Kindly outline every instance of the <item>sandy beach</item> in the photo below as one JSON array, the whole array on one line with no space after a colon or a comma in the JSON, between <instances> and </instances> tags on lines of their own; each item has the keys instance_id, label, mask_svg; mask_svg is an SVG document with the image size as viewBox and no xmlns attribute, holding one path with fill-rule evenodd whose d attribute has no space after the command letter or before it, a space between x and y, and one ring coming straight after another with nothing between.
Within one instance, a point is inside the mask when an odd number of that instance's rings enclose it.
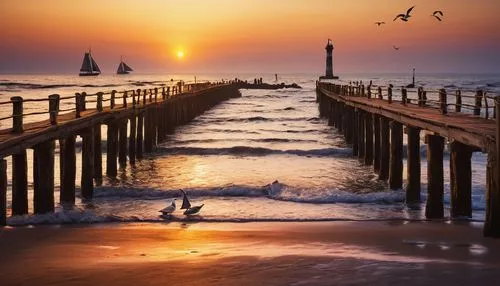
<instances>
[{"instance_id":1,"label":"sandy beach","mask_svg":"<svg viewBox=\"0 0 500 286\"><path fill-rule=\"evenodd\" d=\"M84 226L69 225L3 228L0 235L0 278L3 285L173 285L179 283L183 285L388 285L404 283L408 285L496 285L500 278L500 241L483 238L481 227L466 223L420 222L373 222L263 223L250 223L99 224Z\"/></svg>"}]
</instances>

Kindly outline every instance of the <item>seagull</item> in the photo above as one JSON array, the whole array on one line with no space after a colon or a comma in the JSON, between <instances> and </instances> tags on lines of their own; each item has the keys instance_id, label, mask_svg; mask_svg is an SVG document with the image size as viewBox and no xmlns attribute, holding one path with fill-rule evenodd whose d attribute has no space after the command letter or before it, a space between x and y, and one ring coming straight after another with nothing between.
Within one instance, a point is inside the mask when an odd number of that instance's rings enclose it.
<instances>
[{"instance_id":1,"label":"seagull","mask_svg":"<svg viewBox=\"0 0 500 286\"><path fill-rule=\"evenodd\" d=\"M435 10L431 16L435 17L437 20L442 21L442 18L444 15L442 11L436 10L436 12Z\"/></svg>"},{"instance_id":2,"label":"seagull","mask_svg":"<svg viewBox=\"0 0 500 286\"><path fill-rule=\"evenodd\" d=\"M381 26L383 24L385 24L385 22L381 21L383 22L375 22L376 25Z\"/></svg>"},{"instance_id":3,"label":"seagull","mask_svg":"<svg viewBox=\"0 0 500 286\"><path fill-rule=\"evenodd\" d=\"M393 47L395 50L399 50L401 48L399 47L394 46Z\"/></svg>"},{"instance_id":4,"label":"seagull","mask_svg":"<svg viewBox=\"0 0 500 286\"><path fill-rule=\"evenodd\" d=\"M409 20L407 19L411 17L411 15L410 14L413 9L416 6L412 6L414 7L409 8L406 13L407 14L400 14L395 17L393 21L396 21L399 17L402 21L406 22Z\"/></svg>"},{"instance_id":5,"label":"seagull","mask_svg":"<svg viewBox=\"0 0 500 286\"><path fill-rule=\"evenodd\" d=\"M182 214L187 215L194 215L199 213L201 209L204 205L205 204L201 204L201 205L189 208Z\"/></svg>"},{"instance_id":6,"label":"seagull","mask_svg":"<svg viewBox=\"0 0 500 286\"><path fill-rule=\"evenodd\" d=\"M169 215L175 211L176 209L176 205L175 203L176 199L174 199L171 204L172 205L170 205L159 211L160 212L164 215Z\"/></svg>"}]
</instances>

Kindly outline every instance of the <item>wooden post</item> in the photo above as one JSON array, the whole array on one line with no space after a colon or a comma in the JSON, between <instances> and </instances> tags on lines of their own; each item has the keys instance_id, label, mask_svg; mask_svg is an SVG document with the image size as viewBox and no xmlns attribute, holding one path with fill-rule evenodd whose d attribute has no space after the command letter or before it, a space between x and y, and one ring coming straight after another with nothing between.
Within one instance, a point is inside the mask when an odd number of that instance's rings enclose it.
<instances>
[{"instance_id":1,"label":"wooden post","mask_svg":"<svg viewBox=\"0 0 500 286\"><path fill-rule=\"evenodd\" d=\"M407 152L408 156L407 163L407 178L408 182L406 188L406 203L413 203L420 202L421 198L421 165L420 142L420 129L415 127L408 126L407 131L408 140L407 147Z\"/></svg>"},{"instance_id":2,"label":"wooden post","mask_svg":"<svg viewBox=\"0 0 500 286\"><path fill-rule=\"evenodd\" d=\"M47 141L34 146L34 151L33 160L34 164L33 168L34 176L33 174L34 184L34 214L41 214L55 211L54 210L54 152L55 146L54 141Z\"/></svg>"},{"instance_id":3,"label":"wooden post","mask_svg":"<svg viewBox=\"0 0 500 286\"><path fill-rule=\"evenodd\" d=\"M389 87L388 90L388 103L392 103L392 87Z\"/></svg>"},{"instance_id":4,"label":"wooden post","mask_svg":"<svg viewBox=\"0 0 500 286\"><path fill-rule=\"evenodd\" d=\"M82 112L81 103L81 94L79 93L75 93L75 116L76 118L80 118L81 116L81 110Z\"/></svg>"},{"instance_id":5,"label":"wooden post","mask_svg":"<svg viewBox=\"0 0 500 286\"><path fill-rule=\"evenodd\" d=\"M487 185L486 208L484 231L484 235L487 237L493 237L500 238L500 165L500 161L498 157L500 153L500 102L499 98L495 98L495 108L497 116L496 121L496 150L492 150L488 153L487 174Z\"/></svg>"},{"instance_id":6,"label":"wooden post","mask_svg":"<svg viewBox=\"0 0 500 286\"><path fill-rule=\"evenodd\" d=\"M417 91L418 97L418 106L421 107L423 106L422 93L423 95L423 89L422 87L418 87Z\"/></svg>"},{"instance_id":7,"label":"wooden post","mask_svg":"<svg viewBox=\"0 0 500 286\"><path fill-rule=\"evenodd\" d=\"M447 97L446 90L444 89L440 89L439 91L440 109L441 114L447 114Z\"/></svg>"},{"instance_id":8,"label":"wooden post","mask_svg":"<svg viewBox=\"0 0 500 286\"><path fill-rule=\"evenodd\" d=\"M373 118L371 113L367 112L365 114L365 150L364 163L367 165L372 165L373 163L373 153L374 149L373 142L374 138L373 133Z\"/></svg>"},{"instance_id":9,"label":"wooden post","mask_svg":"<svg viewBox=\"0 0 500 286\"><path fill-rule=\"evenodd\" d=\"M478 116L480 115L482 105L483 91L481 90L477 90L475 97L475 105L473 113Z\"/></svg>"},{"instance_id":10,"label":"wooden post","mask_svg":"<svg viewBox=\"0 0 500 286\"><path fill-rule=\"evenodd\" d=\"M86 92L82 92L80 98L80 105L81 111L86 111L86 96L87 96Z\"/></svg>"},{"instance_id":11,"label":"wooden post","mask_svg":"<svg viewBox=\"0 0 500 286\"><path fill-rule=\"evenodd\" d=\"M153 147L151 130L152 120L152 111L149 107L145 109L144 118L144 153L148 153L152 152Z\"/></svg>"},{"instance_id":12,"label":"wooden post","mask_svg":"<svg viewBox=\"0 0 500 286\"><path fill-rule=\"evenodd\" d=\"M19 96L14 96L16 97L11 97L10 99L13 105L13 111L12 115L13 117L12 132L18 134L18 133L22 133L24 131L23 126L23 98Z\"/></svg>"},{"instance_id":13,"label":"wooden post","mask_svg":"<svg viewBox=\"0 0 500 286\"><path fill-rule=\"evenodd\" d=\"M60 97L58 94L51 94L53 95L49 95L49 107L50 123L53 125L57 124L57 119L59 111L59 107Z\"/></svg>"},{"instance_id":14,"label":"wooden post","mask_svg":"<svg viewBox=\"0 0 500 286\"><path fill-rule=\"evenodd\" d=\"M127 126L128 120L124 119L126 120L122 120L119 124L119 159L118 159L120 166L120 168L126 168L127 156Z\"/></svg>"},{"instance_id":15,"label":"wooden post","mask_svg":"<svg viewBox=\"0 0 500 286\"><path fill-rule=\"evenodd\" d=\"M98 112L102 112L103 110L103 93L101 92L99 92L95 95L97 95L97 99L96 108Z\"/></svg>"},{"instance_id":16,"label":"wooden post","mask_svg":"<svg viewBox=\"0 0 500 286\"><path fill-rule=\"evenodd\" d=\"M91 199L93 196L94 187L93 189L94 164L93 166L94 161L93 146L94 145L93 130L92 128L88 128L81 133L82 141L82 164L81 187L81 192L82 198L87 199Z\"/></svg>"},{"instance_id":17,"label":"wooden post","mask_svg":"<svg viewBox=\"0 0 500 286\"><path fill-rule=\"evenodd\" d=\"M141 112L138 114L137 125L137 132L136 151L136 155L138 159L144 158L143 157L143 129L144 123L143 125L144 118L144 114L145 113Z\"/></svg>"},{"instance_id":18,"label":"wooden post","mask_svg":"<svg viewBox=\"0 0 500 286\"><path fill-rule=\"evenodd\" d=\"M114 109L115 107L115 102L116 92L117 92L116 90L112 90L111 92L110 103L110 109Z\"/></svg>"},{"instance_id":19,"label":"wooden post","mask_svg":"<svg viewBox=\"0 0 500 286\"><path fill-rule=\"evenodd\" d=\"M12 215L23 215L28 213L28 187L27 176L28 172L27 163L27 155L26 150L23 150L19 153L12 155Z\"/></svg>"},{"instance_id":20,"label":"wooden post","mask_svg":"<svg viewBox=\"0 0 500 286\"><path fill-rule=\"evenodd\" d=\"M359 110L358 113L358 157L359 159L364 161L365 151L365 124L364 115L365 111Z\"/></svg>"},{"instance_id":21,"label":"wooden post","mask_svg":"<svg viewBox=\"0 0 500 286\"><path fill-rule=\"evenodd\" d=\"M380 121L380 116L375 114L373 114L373 125L374 129L373 134L374 132L374 162L373 164L375 173L379 173L380 167L380 162L381 146L381 142Z\"/></svg>"},{"instance_id":22,"label":"wooden post","mask_svg":"<svg viewBox=\"0 0 500 286\"><path fill-rule=\"evenodd\" d=\"M471 147L457 141L450 143L450 178L451 186L450 190L451 204L451 217L472 217L472 207L471 196L472 176L471 163L472 149Z\"/></svg>"},{"instance_id":23,"label":"wooden post","mask_svg":"<svg viewBox=\"0 0 500 286\"><path fill-rule=\"evenodd\" d=\"M359 152L358 129L359 131L358 114L359 110L353 107L351 110L352 110L351 115L351 119L353 123L352 130L352 142L353 156L358 156Z\"/></svg>"},{"instance_id":24,"label":"wooden post","mask_svg":"<svg viewBox=\"0 0 500 286\"><path fill-rule=\"evenodd\" d=\"M378 87L378 99L383 100L382 89L382 87Z\"/></svg>"},{"instance_id":25,"label":"wooden post","mask_svg":"<svg viewBox=\"0 0 500 286\"><path fill-rule=\"evenodd\" d=\"M114 178L117 174L117 150L118 132L117 127L115 122L108 123L107 138L107 149L106 176Z\"/></svg>"},{"instance_id":26,"label":"wooden post","mask_svg":"<svg viewBox=\"0 0 500 286\"><path fill-rule=\"evenodd\" d=\"M389 188L395 190L403 188L403 134L402 127L401 123L395 121L391 121L390 124L391 135L390 136L391 140L390 145L390 155L389 178Z\"/></svg>"},{"instance_id":27,"label":"wooden post","mask_svg":"<svg viewBox=\"0 0 500 286\"><path fill-rule=\"evenodd\" d=\"M127 91L124 91L123 94L123 108L127 108L127 100L128 96Z\"/></svg>"},{"instance_id":28,"label":"wooden post","mask_svg":"<svg viewBox=\"0 0 500 286\"><path fill-rule=\"evenodd\" d=\"M147 95L147 91L145 88L143 91L143 106L147 105L146 104Z\"/></svg>"},{"instance_id":29,"label":"wooden post","mask_svg":"<svg viewBox=\"0 0 500 286\"><path fill-rule=\"evenodd\" d=\"M67 137L59 140L60 158L60 200L61 204L66 204L75 205L75 190L76 168L75 136L71 135Z\"/></svg>"},{"instance_id":30,"label":"wooden post","mask_svg":"<svg viewBox=\"0 0 500 286\"><path fill-rule=\"evenodd\" d=\"M402 104L405 105L406 105L408 100L407 99L407 89L403 87L401 93L402 91Z\"/></svg>"},{"instance_id":31,"label":"wooden post","mask_svg":"<svg viewBox=\"0 0 500 286\"><path fill-rule=\"evenodd\" d=\"M130 130L128 152L129 150L129 160L130 164L135 164L136 152L136 142L137 120L135 115L133 115L130 119Z\"/></svg>"},{"instance_id":32,"label":"wooden post","mask_svg":"<svg viewBox=\"0 0 500 286\"><path fill-rule=\"evenodd\" d=\"M371 96L371 91L372 87L370 84L367 88L367 98L369 98L370 100Z\"/></svg>"},{"instance_id":33,"label":"wooden post","mask_svg":"<svg viewBox=\"0 0 500 286\"><path fill-rule=\"evenodd\" d=\"M0 226L4 226L7 225L7 183L8 185L7 178L7 163L5 159L0 159Z\"/></svg>"},{"instance_id":34,"label":"wooden post","mask_svg":"<svg viewBox=\"0 0 500 286\"><path fill-rule=\"evenodd\" d=\"M428 195L426 205L426 210L425 212L426 218L430 219L443 218L444 214L443 205L444 182L443 181L443 161L444 139L443 137L436 135L426 135L427 147L427 161Z\"/></svg>"},{"instance_id":35,"label":"wooden post","mask_svg":"<svg viewBox=\"0 0 500 286\"><path fill-rule=\"evenodd\" d=\"M98 186L102 185L103 178L102 173L102 144L101 146L102 139L101 124L99 123L94 126L93 130L94 146L93 152L94 156L94 179L96 186Z\"/></svg>"},{"instance_id":36,"label":"wooden post","mask_svg":"<svg viewBox=\"0 0 500 286\"><path fill-rule=\"evenodd\" d=\"M461 112L462 101L461 90L457 90L456 93L456 100L455 111L457 112Z\"/></svg>"}]
</instances>

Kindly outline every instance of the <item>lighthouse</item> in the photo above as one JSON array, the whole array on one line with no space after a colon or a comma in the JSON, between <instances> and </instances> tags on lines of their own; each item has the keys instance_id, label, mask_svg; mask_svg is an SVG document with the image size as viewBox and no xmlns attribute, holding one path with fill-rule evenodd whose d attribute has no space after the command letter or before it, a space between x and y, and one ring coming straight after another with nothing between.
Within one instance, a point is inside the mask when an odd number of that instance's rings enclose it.
<instances>
[{"instance_id":1,"label":"lighthouse","mask_svg":"<svg viewBox=\"0 0 500 286\"><path fill-rule=\"evenodd\" d=\"M321 76L320 79L338 79L338 77L333 75L333 48L334 50L333 44L331 39L328 39L327 45L325 48L327 54L326 59L326 71L325 76Z\"/></svg>"}]
</instances>

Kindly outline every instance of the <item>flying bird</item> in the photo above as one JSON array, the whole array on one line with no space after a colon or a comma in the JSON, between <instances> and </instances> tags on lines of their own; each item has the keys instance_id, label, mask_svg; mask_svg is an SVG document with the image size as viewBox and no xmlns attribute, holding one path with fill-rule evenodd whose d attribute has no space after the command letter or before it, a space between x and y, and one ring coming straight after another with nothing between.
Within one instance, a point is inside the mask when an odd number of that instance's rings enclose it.
<instances>
[{"instance_id":1,"label":"flying bird","mask_svg":"<svg viewBox=\"0 0 500 286\"><path fill-rule=\"evenodd\" d=\"M383 24L385 24L385 22L381 21L383 22L375 22L376 25L381 26Z\"/></svg>"},{"instance_id":2,"label":"flying bird","mask_svg":"<svg viewBox=\"0 0 500 286\"><path fill-rule=\"evenodd\" d=\"M442 18L444 15L442 11L436 10L436 12L435 10L431 16L435 17L437 20L442 21Z\"/></svg>"},{"instance_id":3,"label":"flying bird","mask_svg":"<svg viewBox=\"0 0 500 286\"><path fill-rule=\"evenodd\" d=\"M176 205L175 203L176 199L174 199L170 205L159 211L160 212L164 215L170 215L172 213L176 210Z\"/></svg>"},{"instance_id":4,"label":"flying bird","mask_svg":"<svg viewBox=\"0 0 500 286\"><path fill-rule=\"evenodd\" d=\"M393 45L393 49L398 50L401 48Z\"/></svg>"},{"instance_id":5,"label":"flying bird","mask_svg":"<svg viewBox=\"0 0 500 286\"><path fill-rule=\"evenodd\" d=\"M402 21L407 22L411 16L410 14L412 10L413 10L415 6L414 6L410 8L409 8L406 13L407 14L400 14L395 17L393 21L396 21L399 17Z\"/></svg>"}]
</instances>

